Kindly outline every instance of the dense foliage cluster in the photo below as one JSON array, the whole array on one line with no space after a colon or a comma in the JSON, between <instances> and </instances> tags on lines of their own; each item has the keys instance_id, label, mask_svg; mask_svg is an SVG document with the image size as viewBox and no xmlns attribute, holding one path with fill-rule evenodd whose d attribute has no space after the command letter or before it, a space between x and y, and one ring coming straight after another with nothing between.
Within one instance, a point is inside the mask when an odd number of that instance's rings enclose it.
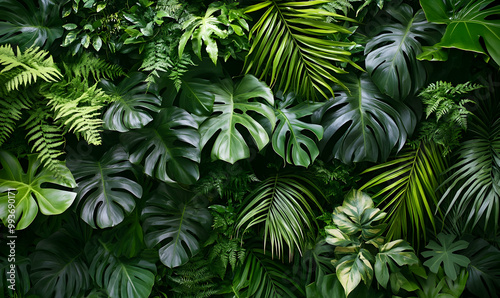
<instances>
[{"instance_id":1,"label":"dense foliage cluster","mask_svg":"<svg viewBox=\"0 0 500 298\"><path fill-rule=\"evenodd\" d=\"M491 0L261 0L223 1L137 0L1 0L0 9L0 297L483 297L500 296L500 51L500 6ZM5 243L15 240L15 249Z\"/></svg>"}]
</instances>

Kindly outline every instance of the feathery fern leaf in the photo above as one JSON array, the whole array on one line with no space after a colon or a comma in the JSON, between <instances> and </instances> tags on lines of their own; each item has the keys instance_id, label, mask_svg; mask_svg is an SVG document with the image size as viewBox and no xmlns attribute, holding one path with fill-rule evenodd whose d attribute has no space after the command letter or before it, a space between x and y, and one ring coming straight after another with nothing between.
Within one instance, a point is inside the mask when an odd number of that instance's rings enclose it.
<instances>
[{"instance_id":1,"label":"feathery fern leaf","mask_svg":"<svg viewBox=\"0 0 500 298\"><path fill-rule=\"evenodd\" d=\"M125 75L124 71L117 65L110 64L103 60L95 57L87 53L86 53L78 59L76 63L63 63L63 67L65 71L65 79L69 81L76 78L87 80L92 76L97 83L100 79L107 79L112 80L120 76Z\"/></svg>"},{"instance_id":2,"label":"feathery fern leaf","mask_svg":"<svg viewBox=\"0 0 500 298\"><path fill-rule=\"evenodd\" d=\"M332 64L332 62L343 62L348 63L361 70L362 69L349 59L350 52L341 48L355 45L355 43L340 42L321 38L328 35L338 33L351 33L348 29L336 24L325 22L324 18L329 16L339 20L356 21L314 6L318 4L324 4L330 2L326 0L286 2L268 0L251 6L246 9L246 13L266 9L262 16L253 27L250 33L251 47L245 60L244 73L254 73L260 79L266 79L270 85L276 85L285 93L292 91L303 97L311 100L316 97L316 91L328 98L325 89L333 95L333 91L328 82L332 82L346 88L344 84L331 73L347 73L342 69Z\"/></svg>"},{"instance_id":3,"label":"feathery fern leaf","mask_svg":"<svg viewBox=\"0 0 500 298\"><path fill-rule=\"evenodd\" d=\"M372 187L381 185L385 187L375 194L373 198L381 197L379 205L383 205L383 211L388 213L386 220L389 224L387 235L388 241L401 238L410 240L413 245L419 246L421 240L426 240L426 229L428 222L435 230L435 215L438 199L436 189L442 181L441 174L446 170L446 162L433 143L421 142L416 150L410 150L395 159L368 169L363 173L384 169L384 171L362 186L360 190L368 189Z\"/></svg>"},{"instance_id":4,"label":"feathery fern leaf","mask_svg":"<svg viewBox=\"0 0 500 298\"><path fill-rule=\"evenodd\" d=\"M44 108L38 108L30 113L30 116L23 125L28 131L26 137L31 144L32 142L32 151L39 153L38 158L49 170L56 172L59 168L59 162L58 157L64 154L61 148L65 141L63 138L60 128L52 124L52 121L49 121L51 116Z\"/></svg>"},{"instance_id":5,"label":"feathery fern leaf","mask_svg":"<svg viewBox=\"0 0 500 298\"><path fill-rule=\"evenodd\" d=\"M52 82L56 81L62 77L62 75L54 64L52 56L50 56L48 52L37 48L29 48L22 53L18 46L16 54L10 45L0 45L0 65L5 67L0 72L3 76L1 82L5 84L7 91L18 90L20 86L24 85L25 86L36 82L38 78L48 82Z\"/></svg>"},{"instance_id":6,"label":"feathery fern leaf","mask_svg":"<svg viewBox=\"0 0 500 298\"><path fill-rule=\"evenodd\" d=\"M11 92L8 94L3 93L0 86L0 147L7 140L17 126L16 123L22 116L22 110L28 109L31 107L32 103L31 99L23 92Z\"/></svg>"},{"instance_id":7,"label":"feathery fern leaf","mask_svg":"<svg viewBox=\"0 0 500 298\"><path fill-rule=\"evenodd\" d=\"M173 284L172 291L179 294L173 297L194 297L198 298L211 297L217 293L220 286L215 283L218 277L212 269L213 269L212 263L208 260L197 256L191 260L191 261L184 265L175 269L172 275L168 276L168 278Z\"/></svg>"}]
</instances>

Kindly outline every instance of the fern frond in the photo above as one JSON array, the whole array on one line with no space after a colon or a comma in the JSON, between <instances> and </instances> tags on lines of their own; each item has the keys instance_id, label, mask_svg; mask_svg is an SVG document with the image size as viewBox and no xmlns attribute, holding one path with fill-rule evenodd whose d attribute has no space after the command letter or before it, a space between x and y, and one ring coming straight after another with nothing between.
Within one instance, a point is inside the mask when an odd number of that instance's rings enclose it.
<instances>
[{"instance_id":1,"label":"fern frond","mask_svg":"<svg viewBox=\"0 0 500 298\"><path fill-rule=\"evenodd\" d=\"M41 108L38 108L30 113L30 116L23 125L28 131L26 138L28 138L28 142L32 143L32 152L38 152L38 157L45 167L57 172L58 168L58 157L65 153L60 149L64 142L61 130L57 127L51 124L48 120L50 116L48 112Z\"/></svg>"},{"instance_id":2,"label":"fern frond","mask_svg":"<svg viewBox=\"0 0 500 298\"><path fill-rule=\"evenodd\" d=\"M188 263L175 269L173 274L167 278L173 283L172 291L180 294L184 297L210 297L218 293L217 289L219 288L215 281L218 277L211 269L211 265L209 261L200 257L196 257Z\"/></svg>"},{"instance_id":3,"label":"fern frond","mask_svg":"<svg viewBox=\"0 0 500 298\"><path fill-rule=\"evenodd\" d=\"M51 100L47 103L54 110L55 114L54 119L62 124L66 130L74 133L78 136L82 136L89 144L100 145L102 142L100 134L103 130L102 126L103 122L101 118L101 111L105 105L114 99L108 95L95 84L84 91L78 89L72 93L64 91L75 84L61 84L55 88L51 88L49 92L44 95Z\"/></svg>"},{"instance_id":4,"label":"fern frond","mask_svg":"<svg viewBox=\"0 0 500 298\"><path fill-rule=\"evenodd\" d=\"M53 82L59 80L62 76L62 75L54 64L53 59L47 51L36 48L28 48L23 54L19 48L17 48L17 55L14 51L9 44L0 46L0 65L4 66L0 73L4 74L8 78L4 84L7 90L7 91L18 90L20 86L26 86L36 82L38 78L39 78L47 82Z\"/></svg>"},{"instance_id":5,"label":"fern frond","mask_svg":"<svg viewBox=\"0 0 500 298\"><path fill-rule=\"evenodd\" d=\"M86 80L92 76L96 83L97 82L102 79L112 80L120 76L126 75L120 66L111 64L101 59L95 57L88 53L84 53L76 63L63 63L65 71L65 75L69 81L75 78L82 79Z\"/></svg>"},{"instance_id":6,"label":"fern frond","mask_svg":"<svg viewBox=\"0 0 500 298\"><path fill-rule=\"evenodd\" d=\"M16 127L16 122L21 118L22 114L22 110L31 108L32 103L29 97L23 92L11 92L2 96L1 91L0 93L0 147L7 140L12 133Z\"/></svg>"}]
</instances>

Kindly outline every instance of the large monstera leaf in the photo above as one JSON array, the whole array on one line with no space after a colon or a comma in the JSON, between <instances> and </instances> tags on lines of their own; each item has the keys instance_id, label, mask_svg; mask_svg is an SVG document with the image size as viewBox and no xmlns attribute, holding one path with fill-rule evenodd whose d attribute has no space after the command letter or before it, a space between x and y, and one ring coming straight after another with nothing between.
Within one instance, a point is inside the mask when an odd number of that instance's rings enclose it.
<instances>
[{"instance_id":1,"label":"large monstera leaf","mask_svg":"<svg viewBox=\"0 0 500 298\"><path fill-rule=\"evenodd\" d=\"M336 262L336 273L338 278L344 289L347 296L357 287L362 279L366 286L370 284L373 277L373 268L371 263L373 262L373 257L369 251L365 249L360 249L358 253L345 256L341 259Z\"/></svg>"},{"instance_id":2,"label":"large monstera leaf","mask_svg":"<svg viewBox=\"0 0 500 298\"><path fill-rule=\"evenodd\" d=\"M160 246L159 251L160 259L165 266L172 268L180 266L189 261L189 259L198 253L201 247L202 242L208 234L212 220L211 215L203 198L194 194L180 189L167 188L163 183L146 203L146 207L142 210L142 216L144 220L143 226L145 233L145 242L148 247Z\"/></svg>"},{"instance_id":3,"label":"large monstera leaf","mask_svg":"<svg viewBox=\"0 0 500 298\"><path fill-rule=\"evenodd\" d=\"M395 268L395 263L399 266L408 265L413 265L418 263L419 261L418 257L416 256L412 247L408 243L403 240L399 239L385 244L380 247L379 252L375 257L375 266L374 264L375 274L376 278L379 284L386 288L388 284L390 276L389 268Z\"/></svg>"},{"instance_id":4,"label":"large monstera leaf","mask_svg":"<svg viewBox=\"0 0 500 298\"><path fill-rule=\"evenodd\" d=\"M394 17L398 22L390 23L380 26L377 35L372 38L367 44L365 49L366 59L366 67L374 82L383 93L388 95L394 99L403 99L409 95L413 94L424 85L426 78L426 72L422 63L416 59L416 56L422 52L422 41L427 41L430 45L436 42L440 36L437 31L437 25L428 23L423 12L420 10L413 16L413 10L408 4L403 4L393 8L387 8L386 13Z\"/></svg>"},{"instance_id":5,"label":"large monstera leaf","mask_svg":"<svg viewBox=\"0 0 500 298\"><path fill-rule=\"evenodd\" d=\"M329 101L313 114L313 121L321 124L324 128L324 134L320 144L320 149L324 151L329 147L328 143L333 142L333 149L330 156L340 160L345 163L368 161L385 161L394 147L400 150L416 124L415 114L405 105L391 100L380 93L367 74L362 74L360 78L350 74L345 78L346 86L350 89L350 94L343 91L339 92L334 99Z\"/></svg>"},{"instance_id":6,"label":"large monstera leaf","mask_svg":"<svg viewBox=\"0 0 500 298\"><path fill-rule=\"evenodd\" d=\"M101 241L94 241L89 244L86 252L89 259L92 259L89 270L92 277L98 286L106 290L107 297L148 297L150 294L155 281L156 270L156 266L149 256L141 256L130 259L120 258L114 255L111 246Z\"/></svg>"},{"instance_id":7,"label":"large monstera leaf","mask_svg":"<svg viewBox=\"0 0 500 298\"><path fill-rule=\"evenodd\" d=\"M302 121L299 119L310 115L323 104L317 103L301 103L295 106L291 107L295 98L290 92L283 100L276 102L277 125L273 133L272 140L273 148L278 155L282 157L285 162L301 166L308 167L315 159L320 154L316 144L315 140L303 133L304 130L312 132L319 141L323 135L323 130L322 126ZM304 146L308 151L301 147Z\"/></svg>"},{"instance_id":8,"label":"large monstera leaf","mask_svg":"<svg viewBox=\"0 0 500 298\"><path fill-rule=\"evenodd\" d=\"M201 143L203 146L219 132L212 149L211 154L212 160L220 159L231 163L250 157L250 151L245 139L241 133L237 126L241 125L250 134L260 151L269 141L269 137L263 126L251 116L250 112L254 112L260 114L269 120L272 128L274 129L276 118L272 107L254 100L253 102L249 100L256 98L262 98L270 104L274 105L274 98L270 89L267 85L251 75L246 75L237 83L233 83L231 79L227 78L212 87L212 91L215 96L215 100L213 110L213 114L200 125Z\"/></svg>"},{"instance_id":9,"label":"large monstera leaf","mask_svg":"<svg viewBox=\"0 0 500 298\"><path fill-rule=\"evenodd\" d=\"M78 183L78 187L76 188L78 204L81 208L81 216L84 221L94 228L105 228L112 227L123 221L124 217L131 213L135 207L135 198L141 198L142 194L142 187L136 182L119 174L125 171L133 169L132 164L128 161L129 156L121 146L118 145L108 150L98 161L91 157L83 158L76 156L68 159L68 165Z\"/></svg>"},{"instance_id":10,"label":"large monstera leaf","mask_svg":"<svg viewBox=\"0 0 500 298\"><path fill-rule=\"evenodd\" d=\"M500 5L486 8L496 1L492 0L478 0L474 1L454 0L442 1L444 0L419 0L428 20L431 22L447 25L444 35L439 43L433 46L436 48L456 48L462 50L475 52L491 56L496 63L500 65L500 21L498 17L500 14ZM483 40L485 48L481 45Z\"/></svg>"},{"instance_id":11,"label":"large monstera leaf","mask_svg":"<svg viewBox=\"0 0 500 298\"><path fill-rule=\"evenodd\" d=\"M34 285L35 292L47 297L75 297L89 289L92 284L91 278L85 255L84 249L86 242L90 236L89 229L84 223L80 224L73 223L69 226L61 229L50 236L42 240L37 244L35 252L32 256L31 273L31 279Z\"/></svg>"},{"instance_id":12,"label":"large monstera leaf","mask_svg":"<svg viewBox=\"0 0 500 298\"><path fill-rule=\"evenodd\" d=\"M166 182L173 182L175 181L186 184L191 184L198 180L199 176L198 162L200 161L200 137L197 130L198 125L191 115L184 110L177 107L170 107L162 110L156 117L154 121L146 127L138 130L133 130L121 135L121 142L127 146L130 153L130 161L135 164L142 163L146 174Z\"/></svg>"},{"instance_id":13,"label":"large monstera leaf","mask_svg":"<svg viewBox=\"0 0 500 298\"><path fill-rule=\"evenodd\" d=\"M15 210L15 215L16 229L20 230L28 227L35 218L39 210L46 215L55 215L60 214L66 210L73 202L76 196L75 192L50 187L49 185L41 186L46 183L57 185L61 187L70 188L76 187L75 181L69 169L65 166L63 162L56 163L54 170L42 167L41 162L36 155L30 155L26 174L19 162L12 154L4 151L0 151L0 162L4 168L0 170L0 215L5 226L7 226L9 212L9 199L15 198L15 208L10 210Z\"/></svg>"},{"instance_id":14,"label":"large monstera leaf","mask_svg":"<svg viewBox=\"0 0 500 298\"><path fill-rule=\"evenodd\" d=\"M17 44L22 48L50 46L56 39L61 37L63 33L62 23L60 15L61 7L67 0L56 0L54 1L40 0L35 5L35 0L20 1L16 0L1 0L0 5L0 33L0 43L4 43Z\"/></svg>"},{"instance_id":15,"label":"large monstera leaf","mask_svg":"<svg viewBox=\"0 0 500 298\"><path fill-rule=\"evenodd\" d=\"M161 99L157 96L149 92L152 87L143 82L146 78L146 75L139 73L135 73L127 77L117 86L106 80L101 80L100 85L101 89L116 99L105 113L103 119L103 128L123 132L144 127L154 119L150 112L159 112L161 103Z\"/></svg>"}]
</instances>

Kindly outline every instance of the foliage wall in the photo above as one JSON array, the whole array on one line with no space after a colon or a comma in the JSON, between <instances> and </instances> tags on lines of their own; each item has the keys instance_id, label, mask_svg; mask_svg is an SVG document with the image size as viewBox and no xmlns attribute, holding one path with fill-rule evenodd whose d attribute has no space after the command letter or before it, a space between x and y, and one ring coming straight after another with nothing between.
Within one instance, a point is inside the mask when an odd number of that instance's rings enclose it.
<instances>
[{"instance_id":1,"label":"foliage wall","mask_svg":"<svg viewBox=\"0 0 500 298\"><path fill-rule=\"evenodd\" d=\"M363 0L235 1L1 0L0 7L0 217L2 221L0 256L1 297L498 297L500 281L500 100L499 95L500 35L500 8L493 0ZM15 238L15 249L8 245Z\"/></svg>"}]
</instances>

